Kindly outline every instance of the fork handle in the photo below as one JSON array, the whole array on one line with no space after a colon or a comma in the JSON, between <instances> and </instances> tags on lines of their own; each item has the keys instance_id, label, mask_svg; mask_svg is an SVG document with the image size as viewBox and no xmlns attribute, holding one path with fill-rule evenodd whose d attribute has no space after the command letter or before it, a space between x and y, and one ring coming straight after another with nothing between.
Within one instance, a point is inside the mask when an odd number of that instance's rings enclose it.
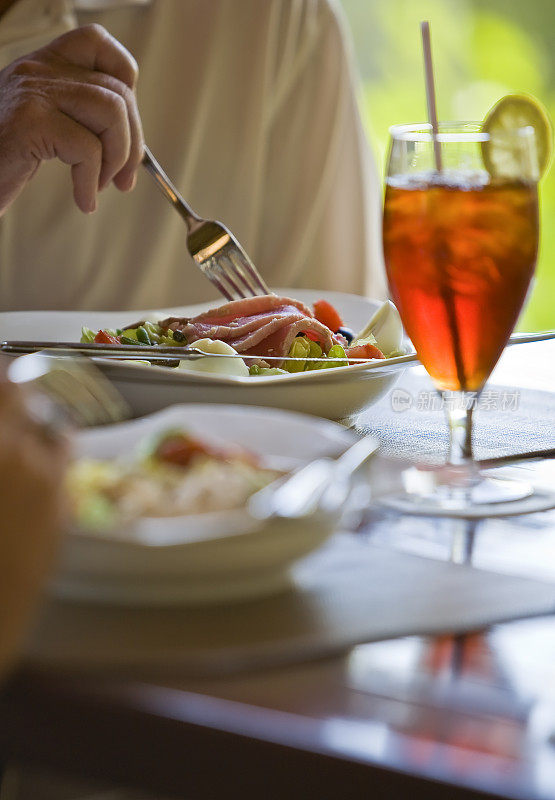
<instances>
[{"instance_id":1,"label":"fork handle","mask_svg":"<svg viewBox=\"0 0 555 800\"><path fill-rule=\"evenodd\" d=\"M181 215L187 225L189 232L194 230L202 220L185 201L153 155L148 147L144 144L144 152L142 164L154 179L161 191Z\"/></svg>"}]
</instances>

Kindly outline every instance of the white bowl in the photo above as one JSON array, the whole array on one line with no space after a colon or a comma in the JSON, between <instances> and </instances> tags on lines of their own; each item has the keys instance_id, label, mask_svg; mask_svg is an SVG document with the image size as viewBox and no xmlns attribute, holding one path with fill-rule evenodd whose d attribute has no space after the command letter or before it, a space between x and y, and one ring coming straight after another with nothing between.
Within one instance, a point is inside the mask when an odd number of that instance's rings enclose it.
<instances>
[{"instance_id":1,"label":"white bowl","mask_svg":"<svg viewBox=\"0 0 555 800\"><path fill-rule=\"evenodd\" d=\"M132 363L98 362L126 399L136 415L147 414L173 404L187 402L224 403L272 407L306 413L331 419L342 419L350 416L378 400L394 383L399 373L391 373L387 371L411 357L402 357L341 368L258 378L214 375ZM206 304L160 311L90 312L9 312L0 314L0 339L30 339L50 341L78 341L83 324L95 330L101 328L114 328L141 318L161 318L170 314L192 316L213 304ZM364 328L380 305L379 301L342 293L311 290L276 289L277 293L294 297L308 304L324 297L337 308L347 325L356 332ZM388 330L388 343L401 347L403 335L400 323L396 321L394 330Z\"/></svg>"},{"instance_id":2,"label":"white bowl","mask_svg":"<svg viewBox=\"0 0 555 800\"><path fill-rule=\"evenodd\" d=\"M319 513L298 521L272 521L262 524L249 515L245 507L236 511L140 520L123 529L102 534L73 530L64 541L59 568L51 587L57 594L65 598L130 605L149 605L211 603L250 598L282 590L287 586L292 565L325 541L335 529L339 516ZM331 422L278 410L210 405L184 405L173 407L147 417L107 428L90 430L80 433L77 439L77 456L108 458L129 452L145 436L176 426L214 442L225 441L246 446L270 464L291 468L324 455L337 455L354 441L354 434Z\"/></svg>"}]
</instances>

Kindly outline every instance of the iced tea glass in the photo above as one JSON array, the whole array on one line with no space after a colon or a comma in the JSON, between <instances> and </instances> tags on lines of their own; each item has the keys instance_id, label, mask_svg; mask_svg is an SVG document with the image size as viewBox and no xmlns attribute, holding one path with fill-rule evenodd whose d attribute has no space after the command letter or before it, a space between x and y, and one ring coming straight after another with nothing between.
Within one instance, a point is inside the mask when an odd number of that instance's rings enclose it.
<instances>
[{"instance_id":1,"label":"iced tea glass","mask_svg":"<svg viewBox=\"0 0 555 800\"><path fill-rule=\"evenodd\" d=\"M472 457L472 416L480 393L507 342L520 313L534 271L538 241L537 163L534 130L529 127L506 132L501 139L491 140L478 123L440 123L438 138L441 154L441 170L437 169L431 125L395 125L391 130L390 150L386 180L383 228L384 254L391 294L418 355L443 400L450 432L450 442L447 462L452 469L443 471L439 486L404 500L424 512L513 500L531 491L515 482L486 479L478 472ZM502 148L501 173L493 176L484 167L488 147Z\"/></svg>"}]
</instances>

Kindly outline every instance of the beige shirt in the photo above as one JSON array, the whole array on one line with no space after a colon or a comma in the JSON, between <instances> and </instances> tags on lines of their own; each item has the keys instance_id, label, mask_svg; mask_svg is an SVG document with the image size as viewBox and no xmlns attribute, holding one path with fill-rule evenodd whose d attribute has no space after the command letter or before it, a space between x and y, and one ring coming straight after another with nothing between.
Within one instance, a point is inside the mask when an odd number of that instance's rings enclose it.
<instances>
[{"instance_id":1,"label":"beige shirt","mask_svg":"<svg viewBox=\"0 0 555 800\"><path fill-rule=\"evenodd\" d=\"M243 244L270 285L335 289L378 296L384 294L378 221L379 184L362 129L356 103L349 50L337 8L328 0L19 0L0 21L0 66L38 47L75 25L99 21L135 55L140 67L138 96L147 143L198 213L225 222ZM145 171L141 172L135 191L124 195L111 186L101 194L97 213L85 217L73 204L69 169L55 160L44 165L0 221L0 309L100 309L164 307L218 296L192 263L185 248L185 225L162 197Z\"/></svg>"}]
</instances>

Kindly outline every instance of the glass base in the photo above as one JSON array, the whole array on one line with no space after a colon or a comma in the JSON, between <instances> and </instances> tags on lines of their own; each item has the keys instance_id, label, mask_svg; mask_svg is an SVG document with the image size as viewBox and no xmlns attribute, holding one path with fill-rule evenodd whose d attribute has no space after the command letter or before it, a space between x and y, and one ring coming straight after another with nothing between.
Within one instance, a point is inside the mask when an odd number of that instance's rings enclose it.
<instances>
[{"instance_id":1,"label":"glass base","mask_svg":"<svg viewBox=\"0 0 555 800\"><path fill-rule=\"evenodd\" d=\"M504 477L504 469L492 470L484 474L470 471L466 468L442 467L435 469L411 467L402 473L403 492L379 499L381 504L407 514L426 516L438 516L474 519L478 518L520 515L555 507L555 493L536 489L527 481Z\"/></svg>"}]
</instances>

